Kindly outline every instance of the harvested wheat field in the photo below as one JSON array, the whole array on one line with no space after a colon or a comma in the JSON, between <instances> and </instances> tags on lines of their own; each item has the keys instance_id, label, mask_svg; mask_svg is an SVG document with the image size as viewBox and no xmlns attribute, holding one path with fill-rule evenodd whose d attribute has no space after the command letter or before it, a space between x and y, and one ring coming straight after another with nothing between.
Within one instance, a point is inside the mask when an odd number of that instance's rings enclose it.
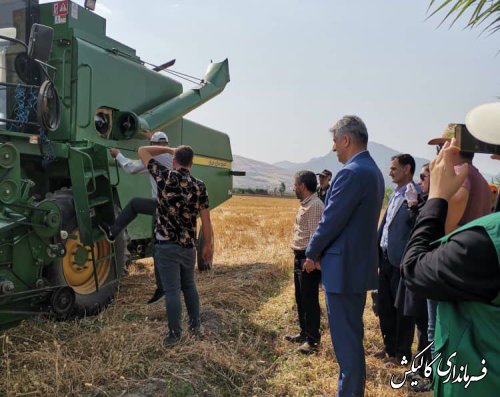
<instances>
[{"instance_id":1,"label":"harvested wheat field","mask_svg":"<svg viewBox=\"0 0 500 397\"><path fill-rule=\"evenodd\" d=\"M165 310L162 303L148 306L145 302L154 290L152 259L147 259L133 264L114 303L98 316L61 322L39 319L26 322L2 335L0 396L149 396L330 396L335 393L338 368L333 353L325 316L323 316L323 340L319 354L305 357L295 352L296 346L283 341L283 334L297 331L293 292L292 256L288 246L298 201L294 199L235 197L212 212L216 242L216 255L213 272L197 275L206 335L202 341L188 337L178 346L168 349L161 346L166 331ZM367 353L367 396L415 396L404 387L397 391L390 388L390 375L404 373L403 369L370 356L382 347L377 318L373 315L369 298L365 313L365 346Z\"/></svg>"}]
</instances>

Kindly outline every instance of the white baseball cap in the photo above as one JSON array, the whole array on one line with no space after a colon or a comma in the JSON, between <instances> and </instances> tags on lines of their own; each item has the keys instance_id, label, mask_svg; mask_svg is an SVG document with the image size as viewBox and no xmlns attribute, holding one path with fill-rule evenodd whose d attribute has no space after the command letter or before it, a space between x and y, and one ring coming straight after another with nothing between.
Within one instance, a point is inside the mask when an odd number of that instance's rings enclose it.
<instances>
[{"instance_id":1,"label":"white baseball cap","mask_svg":"<svg viewBox=\"0 0 500 397\"><path fill-rule=\"evenodd\" d=\"M167 143L169 142L168 137L165 132L160 131L156 131L151 137L150 142L156 142L154 143L162 142Z\"/></svg>"}]
</instances>

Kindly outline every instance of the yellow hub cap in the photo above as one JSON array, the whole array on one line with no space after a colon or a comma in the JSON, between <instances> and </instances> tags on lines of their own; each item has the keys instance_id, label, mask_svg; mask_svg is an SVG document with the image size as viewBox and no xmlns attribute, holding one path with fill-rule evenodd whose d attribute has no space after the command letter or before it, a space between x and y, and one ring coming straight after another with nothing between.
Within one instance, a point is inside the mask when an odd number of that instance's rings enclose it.
<instances>
[{"instance_id":1,"label":"yellow hub cap","mask_svg":"<svg viewBox=\"0 0 500 397\"><path fill-rule=\"evenodd\" d=\"M68 239L66 243L66 254L62 261L64 276L68 285L73 288L76 293L83 294L90 294L96 291L94 275L94 268L92 262L91 246L83 246L80 240L80 236L78 230L71 233L79 237L76 239ZM105 240L102 240L94 243L93 247L95 256L97 272L97 276L99 288L107 278L111 267L111 259L109 258L99 261L100 259L110 255L111 251L110 243Z\"/></svg>"}]
</instances>

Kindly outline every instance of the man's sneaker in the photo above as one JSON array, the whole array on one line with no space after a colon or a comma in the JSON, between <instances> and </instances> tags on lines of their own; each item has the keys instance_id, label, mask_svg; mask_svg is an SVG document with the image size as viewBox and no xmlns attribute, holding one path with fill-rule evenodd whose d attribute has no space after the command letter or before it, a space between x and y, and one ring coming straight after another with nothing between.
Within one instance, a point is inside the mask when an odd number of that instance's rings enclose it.
<instances>
[{"instance_id":1,"label":"man's sneaker","mask_svg":"<svg viewBox=\"0 0 500 397\"><path fill-rule=\"evenodd\" d=\"M205 333L205 331L203 325L199 324L198 326L190 326L189 328L189 332L195 337L201 339L204 337Z\"/></svg>"},{"instance_id":2,"label":"man's sneaker","mask_svg":"<svg viewBox=\"0 0 500 397\"><path fill-rule=\"evenodd\" d=\"M99 229L104 233L106 240L110 243L114 243L116 238L116 236L114 236L109 225L104 223L102 223L98 225Z\"/></svg>"},{"instance_id":3,"label":"man's sneaker","mask_svg":"<svg viewBox=\"0 0 500 397\"><path fill-rule=\"evenodd\" d=\"M283 338L287 341L294 343L302 343L306 341L306 336L299 333L300 334L292 335L287 335Z\"/></svg>"},{"instance_id":4,"label":"man's sneaker","mask_svg":"<svg viewBox=\"0 0 500 397\"><path fill-rule=\"evenodd\" d=\"M180 340L180 336L177 336L173 334L169 333L169 334L163 341L163 346L167 347L171 347L176 345L178 344Z\"/></svg>"},{"instance_id":5,"label":"man's sneaker","mask_svg":"<svg viewBox=\"0 0 500 397\"><path fill-rule=\"evenodd\" d=\"M382 350L378 352L373 354L373 357L383 360L395 360L395 356L388 353L384 350Z\"/></svg>"},{"instance_id":6,"label":"man's sneaker","mask_svg":"<svg viewBox=\"0 0 500 397\"><path fill-rule=\"evenodd\" d=\"M307 355L315 353L318 351L318 344L316 343L311 343L307 341L301 345L298 349L299 352Z\"/></svg>"},{"instance_id":7,"label":"man's sneaker","mask_svg":"<svg viewBox=\"0 0 500 397\"><path fill-rule=\"evenodd\" d=\"M414 374L414 376L410 379L410 385L411 389L415 392L420 393L428 392L433 390L433 384L432 380L421 376L416 374Z\"/></svg>"},{"instance_id":8,"label":"man's sneaker","mask_svg":"<svg viewBox=\"0 0 500 397\"><path fill-rule=\"evenodd\" d=\"M154 293L152 297L147 301L147 304L151 304L154 303L159 302L162 297L164 296L164 292L161 289L157 288Z\"/></svg>"}]
</instances>

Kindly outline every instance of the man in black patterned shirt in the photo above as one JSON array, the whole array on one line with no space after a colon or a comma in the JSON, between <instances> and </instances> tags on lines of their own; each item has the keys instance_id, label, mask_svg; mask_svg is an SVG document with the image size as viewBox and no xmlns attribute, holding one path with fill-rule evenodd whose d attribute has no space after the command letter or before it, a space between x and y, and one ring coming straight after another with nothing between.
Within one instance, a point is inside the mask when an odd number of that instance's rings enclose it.
<instances>
[{"instance_id":1,"label":"man in black patterned shirt","mask_svg":"<svg viewBox=\"0 0 500 397\"><path fill-rule=\"evenodd\" d=\"M202 222L202 232L206 242L203 248L202 257L206 262L210 262L212 258L212 238L208 196L204 182L193 177L189 172L192 166L194 153L191 147L182 145L176 149L159 146L144 146L139 148L138 153L140 158L158 185L155 230L155 261L165 292L169 332L164 341L164 346L171 346L177 344L182 334L181 319L182 310L180 293L182 289L189 318L189 329L195 333L200 333L200 310L199 297L194 278L195 258L195 247L197 218L199 214ZM167 153L173 154L173 170L168 169L152 157Z\"/></svg>"}]
</instances>

